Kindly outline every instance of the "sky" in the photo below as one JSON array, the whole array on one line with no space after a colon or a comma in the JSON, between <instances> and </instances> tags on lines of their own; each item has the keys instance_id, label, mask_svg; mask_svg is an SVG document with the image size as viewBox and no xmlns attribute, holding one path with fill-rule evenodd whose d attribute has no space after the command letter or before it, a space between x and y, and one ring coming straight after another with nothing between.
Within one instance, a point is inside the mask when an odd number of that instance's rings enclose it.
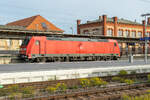
<instances>
[{"instance_id":1,"label":"sky","mask_svg":"<svg viewBox=\"0 0 150 100\"><path fill-rule=\"evenodd\" d=\"M98 17L104 14L108 16L108 17L112 17L117 16L118 18L122 18L130 20L140 22L143 18L139 15L146 13L150 13L150 0L1 0L0 3L0 24L4 25L9 22L15 21L21 19L29 17L36 15L40 15L42 16L57 26L65 31L65 33L72 34L72 31L71 26L73 29L73 34L76 34L76 19L80 19L82 23L84 23L89 20L94 20L98 19Z\"/></svg>"}]
</instances>

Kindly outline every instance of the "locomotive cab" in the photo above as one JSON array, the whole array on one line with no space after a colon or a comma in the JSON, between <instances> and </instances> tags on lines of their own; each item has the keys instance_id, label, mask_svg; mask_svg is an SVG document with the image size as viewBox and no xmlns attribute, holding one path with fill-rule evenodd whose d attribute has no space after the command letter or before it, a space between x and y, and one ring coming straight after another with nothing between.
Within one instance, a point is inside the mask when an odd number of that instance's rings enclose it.
<instances>
[{"instance_id":1,"label":"locomotive cab","mask_svg":"<svg viewBox=\"0 0 150 100\"><path fill-rule=\"evenodd\" d=\"M45 41L46 37L39 37L33 36L35 37L29 37L25 38L25 39L22 44L20 50L20 57L25 60L33 59L41 55L44 55L45 53Z\"/></svg>"},{"instance_id":2,"label":"locomotive cab","mask_svg":"<svg viewBox=\"0 0 150 100\"><path fill-rule=\"evenodd\" d=\"M27 57L26 54L27 47L29 42L31 38L32 37L26 37L24 41L23 39L23 41L20 48L20 57L22 58L26 58Z\"/></svg>"}]
</instances>

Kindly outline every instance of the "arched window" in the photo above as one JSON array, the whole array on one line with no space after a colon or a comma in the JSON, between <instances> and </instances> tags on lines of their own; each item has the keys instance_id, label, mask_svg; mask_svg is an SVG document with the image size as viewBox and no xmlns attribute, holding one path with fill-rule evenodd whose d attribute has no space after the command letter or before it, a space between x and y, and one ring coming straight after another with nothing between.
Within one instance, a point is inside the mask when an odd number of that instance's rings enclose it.
<instances>
[{"instance_id":1,"label":"arched window","mask_svg":"<svg viewBox=\"0 0 150 100\"><path fill-rule=\"evenodd\" d=\"M129 31L127 29L124 34L125 37L129 37Z\"/></svg>"},{"instance_id":2,"label":"arched window","mask_svg":"<svg viewBox=\"0 0 150 100\"><path fill-rule=\"evenodd\" d=\"M107 36L113 36L113 30L109 28L107 31Z\"/></svg>"},{"instance_id":3,"label":"arched window","mask_svg":"<svg viewBox=\"0 0 150 100\"><path fill-rule=\"evenodd\" d=\"M132 31L131 37L135 38L136 36L136 31Z\"/></svg>"},{"instance_id":4,"label":"arched window","mask_svg":"<svg viewBox=\"0 0 150 100\"><path fill-rule=\"evenodd\" d=\"M139 31L137 35L137 37L142 37L142 32Z\"/></svg>"},{"instance_id":5,"label":"arched window","mask_svg":"<svg viewBox=\"0 0 150 100\"><path fill-rule=\"evenodd\" d=\"M119 30L118 32L118 36L121 37L123 36L123 30Z\"/></svg>"}]
</instances>

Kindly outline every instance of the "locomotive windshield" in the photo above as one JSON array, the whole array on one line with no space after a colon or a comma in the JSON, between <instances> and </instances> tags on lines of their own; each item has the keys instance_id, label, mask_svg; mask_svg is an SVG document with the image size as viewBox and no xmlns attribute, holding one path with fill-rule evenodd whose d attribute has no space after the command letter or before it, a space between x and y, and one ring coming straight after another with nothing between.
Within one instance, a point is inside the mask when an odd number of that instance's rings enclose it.
<instances>
[{"instance_id":1,"label":"locomotive windshield","mask_svg":"<svg viewBox=\"0 0 150 100\"><path fill-rule=\"evenodd\" d=\"M27 38L26 37L22 44L23 45L27 45L29 43L30 37Z\"/></svg>"}]
</instances>

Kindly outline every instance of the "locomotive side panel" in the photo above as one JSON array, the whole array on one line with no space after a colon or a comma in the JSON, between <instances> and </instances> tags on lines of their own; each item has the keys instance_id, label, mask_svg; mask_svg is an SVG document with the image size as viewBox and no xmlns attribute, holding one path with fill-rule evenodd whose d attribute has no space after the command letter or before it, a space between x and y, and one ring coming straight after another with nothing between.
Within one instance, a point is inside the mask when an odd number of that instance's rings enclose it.
<instances>
[{"instance_id":1,"label":"locomotive side panel","mask_svg":"<svg viewBox=\"0 0 150 100\"><path fill-rule=\"evenodd\" d=\"M47 40L46 45L46 53L49 54L77 54L79 50L78 49L77 47L79 43L74 41L59 41L51 40Z\"/></svg>"},{"instance_id":2,"label":"locomotive side panel","mask_svg":"<svg viewBox=\"0 0 150 100\"><path fill-rule=\"evenodd\" d=\"M55 39L49 38L49 40L45 37L44 36L40 37L41 36L36 36L31 38L29 43L25 46L22 48L26 48L26 52L25 56L26 54L30 60L31 59L34 60L35 58L38 62L39 59L45 61L46 59L50 59L52 60L56 58L59 59L63 57L63 59L97 59L101 59L101 57L106 60L107 58L110 59L117 58L120 56L120 52L119 47L117 41L113 40L86 40L86 39L82 41L80 38L80 41L77 39L72 40L72 41L67 38L60 40L56 38Z\"/></svg>"}]
</instances>

